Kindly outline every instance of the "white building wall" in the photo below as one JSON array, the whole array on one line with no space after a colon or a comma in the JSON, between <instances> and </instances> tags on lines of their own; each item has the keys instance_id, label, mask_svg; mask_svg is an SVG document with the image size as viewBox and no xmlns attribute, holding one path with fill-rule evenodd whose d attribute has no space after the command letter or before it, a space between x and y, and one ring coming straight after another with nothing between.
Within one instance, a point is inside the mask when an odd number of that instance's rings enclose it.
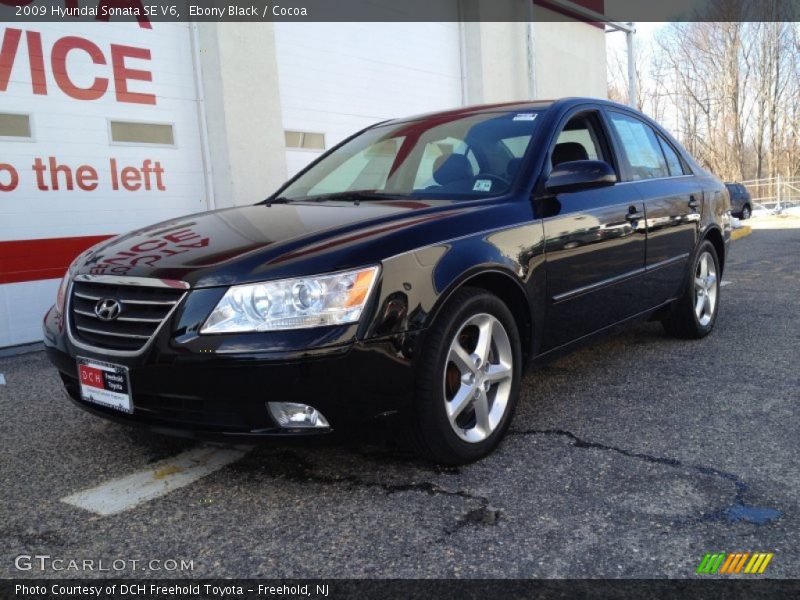
<instances>
[{"instance_id":1,"label":"white building wall","mask_svg":"<svg viewBox=\"0 0 800 600\"><path fill-rule=\"evenodd\" d=\"M589 96L607 99L606 51L604 30L587 23L562 21L562 22L534 23L535 86L537 98L547 99L571 96Z\"/></svg>"},{"instance_id":2,"label":"white building wall","mask_svg":"<svg viewBox=\"0 0 800 600\"><path fill-rule=\"evenodd\" d=\"M522 22L475 22L462 24L466 94L465 103L472 104L503 102L530 99L529 69L526 33L527 24Z\"/></svg>"},{"instance_id":3,"label":"white building wall","mask_svg":"<svg viewBox=\"0 0 800 600\"><path fill-rule=\"evenodd\" d=\"M283 126L287 130L325 133L328 148L361 129L378 121L459 106L462 102L460 41L459 23L275 23L275 36ZM320 153L315 151L287 149L286 159L289 175L293 175Z\"/></svg>"},{"instance_id":4,"label":"white building wall","mask_svg":"<svg viewBox=\"0 0 800 600\"><path fill-rule=\"evenodd\" d=\"M286 180L281 100L278 91L278 76L272 23L202 23L198 25L199 59L201 68L215 201L217 207L251 204L265 198Z\"/></svg>"}]
</instances>

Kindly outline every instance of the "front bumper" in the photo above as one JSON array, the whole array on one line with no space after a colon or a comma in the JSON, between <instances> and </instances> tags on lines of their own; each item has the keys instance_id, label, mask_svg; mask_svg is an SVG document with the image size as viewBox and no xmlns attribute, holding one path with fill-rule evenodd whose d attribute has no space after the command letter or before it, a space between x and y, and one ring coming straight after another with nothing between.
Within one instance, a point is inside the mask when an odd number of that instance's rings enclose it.
<instances>
[{"instance_id":1,"label":"front bumper","mask_svg":"<svg viewBox=\"0 0 800 600\"><path fill-rule=\"evenodd\" d=\"M368 341L355 341L303 352L254 352L251 347L241 352L233 352L222 335L215 338L216 351L178 344L165 326L142 355L135 356L110 356L103 352L76 347L66 332L63 318L52 308L44 319L44 339L47 355L58 370L70 398L80 407L94 414L116 421L144 426L158 432L195 438L231 441L275 437L318 435L349 428L364 421L403 410L413 395L413 370L406 337L399 334ZM134 413L128 414L81 400L76 357L82 357L128 366ZM267 410L268 401L298 402L316 407L330 421L331 429L280 429Z\"/></svg>"}]
</instances>

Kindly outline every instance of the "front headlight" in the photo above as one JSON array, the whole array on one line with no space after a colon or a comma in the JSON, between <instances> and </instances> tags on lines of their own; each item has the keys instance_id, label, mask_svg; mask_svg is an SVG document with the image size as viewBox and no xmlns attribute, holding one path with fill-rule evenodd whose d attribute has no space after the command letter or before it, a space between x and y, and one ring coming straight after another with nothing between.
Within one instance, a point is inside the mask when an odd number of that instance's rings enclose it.
<instances>
[{"instance_id":1,"label":"front headlight","mask_svg":"<svg viewBox=\"0 0 800 600\"><path fill-rule=\"evenodd\" d=\"M288 279L261 283L234 286L229 289L209 316L201 329L201 334L286 330L344 324L358 321L378 275L379 267L375 266L357 270L326 275Z\"/></svg>"}]
</instances>

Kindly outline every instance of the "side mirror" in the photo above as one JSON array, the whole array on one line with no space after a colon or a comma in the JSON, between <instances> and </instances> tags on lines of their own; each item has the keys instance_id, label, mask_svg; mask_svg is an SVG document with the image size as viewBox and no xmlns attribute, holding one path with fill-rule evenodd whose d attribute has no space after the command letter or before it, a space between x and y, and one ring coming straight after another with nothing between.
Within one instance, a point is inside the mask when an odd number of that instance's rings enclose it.
<instances>
[{"instance_id":1,"label":"side mirror","mask_svg":"<svg viewBox=\"0 0 800 600\"><path fill-rule=\"evenodd\" d=\"M571 192L614 185L617 181L617 177L612 167L607 162L596 160L580 160L561 163L554 168L546 182L545 187L548 192L555 194L565 192Z\"/></svg>"}]
</instances>

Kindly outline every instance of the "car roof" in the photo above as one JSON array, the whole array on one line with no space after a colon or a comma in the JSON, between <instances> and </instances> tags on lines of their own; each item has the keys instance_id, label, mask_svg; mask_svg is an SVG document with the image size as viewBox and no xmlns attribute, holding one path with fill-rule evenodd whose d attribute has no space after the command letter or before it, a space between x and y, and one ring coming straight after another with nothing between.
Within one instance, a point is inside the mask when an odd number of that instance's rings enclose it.
<instances>
[{"instance_id":1,"label":"car roof","mask_svg":"<svg viewBox=\"0 0 800 600\"><path fill-rule=\"evenodd\" d=\"M545 110L557 105L561 107L569 107L587 103L600 104L608 106L630 110L639 113L636 109L605 99L589 97L565 97L558 99L550 99L519 101L473 105L446 110L426 113L383 121L379 125L398 124L413 121L428 120L428 119L445 121L477 114L497 112L508 112L532 110Z\"/></svg>"}]
</instances>

